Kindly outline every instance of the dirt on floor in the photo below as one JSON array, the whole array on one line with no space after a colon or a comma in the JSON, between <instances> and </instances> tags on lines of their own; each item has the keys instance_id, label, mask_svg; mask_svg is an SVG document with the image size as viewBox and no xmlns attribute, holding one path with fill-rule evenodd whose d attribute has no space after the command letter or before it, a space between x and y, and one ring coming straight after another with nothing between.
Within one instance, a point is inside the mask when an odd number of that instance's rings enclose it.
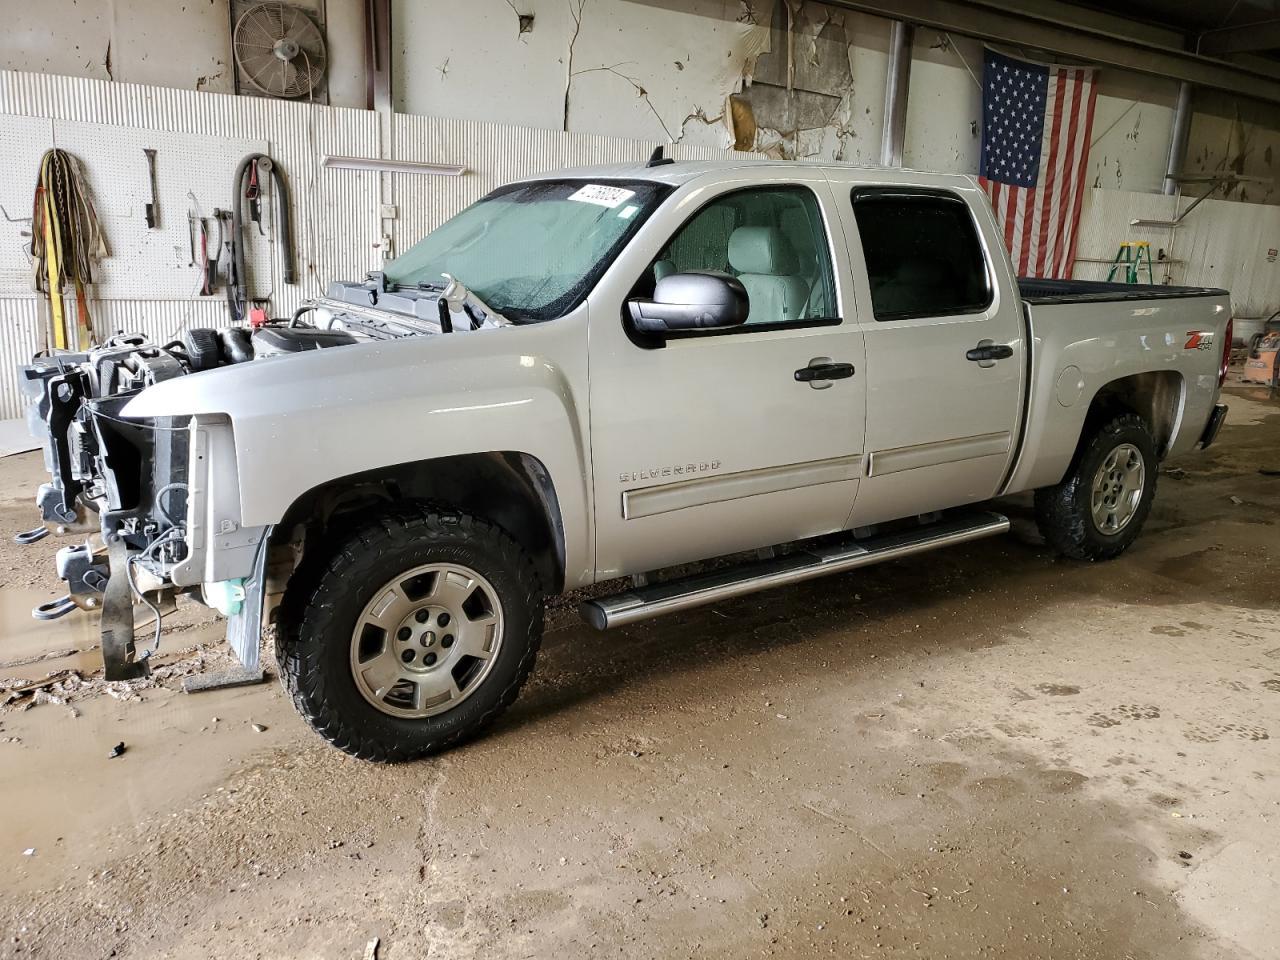
<instances>
[{"instance_id":1,"label":"dirt on floor","mask_svg":"<svg viewBox=\"0 0 1280 960\"><path fill-rule=\"evenodd\" d=\"M360 958L376 936L380 958L758 957L1280 958L1280 477L1259 470L1280 468L1280 407L1259 391L1232 389L1228 424L1213 449L1166 464L1148 529L1130 552L1111 564L1083 565L1056 558L1031 533L1025 501L1009 504L1017 534L736 601L601 635L560 615L525 694L487 737L435 759L391 768L353 761L307 731L275 684L195 694L178 691L182 674L224 667L219 627L199 606L185 606L160 651L171 671L156 683L121 689L94 677L96 628L87 614L36 626L27 610L54 595L53 540L18 549L8 536L32 524L38 456L0 459L0 680L29 682L70 670L61 693L22 694L0 710L0 957Z\"/></svg>"}]
</instances>

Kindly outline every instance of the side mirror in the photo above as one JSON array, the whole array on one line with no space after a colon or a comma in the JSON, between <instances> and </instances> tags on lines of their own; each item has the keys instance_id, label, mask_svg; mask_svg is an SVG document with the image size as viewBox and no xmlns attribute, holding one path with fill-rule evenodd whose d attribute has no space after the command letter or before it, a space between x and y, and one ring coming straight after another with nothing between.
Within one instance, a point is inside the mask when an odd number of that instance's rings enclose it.
<instances>
[{"instance_id":1,"label":"side mirror","mask_svg":"<svg viewBox=\"0 0 1280 960\"><path fill-rule=\"evenodd\" d=\"M657 282L653 300L634 299L627 302L633 325L638 332L659 334L684 330L738 326L746 322L749 310L749 297L741 282L730 275L716 272L691 272L670 275Z\"/></svg>"}]
</instances>

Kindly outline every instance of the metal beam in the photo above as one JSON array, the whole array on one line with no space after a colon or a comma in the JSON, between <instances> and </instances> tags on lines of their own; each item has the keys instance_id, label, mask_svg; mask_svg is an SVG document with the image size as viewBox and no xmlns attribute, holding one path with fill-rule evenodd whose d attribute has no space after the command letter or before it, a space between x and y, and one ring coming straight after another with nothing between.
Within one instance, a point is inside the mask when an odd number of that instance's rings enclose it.
<instances>
[{"instance_id":1,"label":"metal beam","mask_svg":"<svg viewBox=\"0 0 1280 960\"><path fill-rule=\"evenodd\" d=\"M1167 195L1173 196L1178 192L1179 184L1178 177L1182 170L1184 163L1191 117L1191 108L1190 104L1192 88L1190 83L1183 81L1180 86L1172 123L1168 156L1163 191Z\"/></svg>"},{"instance_id":2,"label":"metal beam","mask_svg":"<svg viewBox=\"0 0 1280 960\"><path fill-rule=\"evenodd\" d=\"M365 0L366 35L365 40L366 109L389 113L392 108L391 65L391 0Z\"/></svg>"},{"instance_id":3,"label":"metal beam","mask_svg":"<svg viewBox=\"0 0 1280 960\"><path fill-rule=\"evenodd\" d=\"M1280 48L1280 20L1272 20L1266 22L1205 31L1198 37L1196 47L1198 53L1209 56L1220 56L1239 53Z\"/></svg>"},{"instance_id":4,"label":"metal beam","mask_svg":"<svg viewBox=\"0 0 1280 960\"><path fill-rule=\"evenodd\" d=\"M1092 26L1092 21L1067 20L1041 12L1011 8L994 0L826 0L832 5L1009 46L1034 48L1093 63L1195 84L1269 102L1280 102L1280 80L1242 64L1228 63L1135 37L1112 33Z\"/></svg>"},{"instance_id":5,"label":"metal beam","mask_svg":"<svg viewBox=\"0 0 1280 960\"><path fill-rule=\"evenodd\" d=\"M1054 22L1068 22L1092 31L1131 38L1138 41L1178 49L1187 48L1187 31L1160 25L1150 20L1141 20L1109 13L1068 0L1011 0L1004 4L993 4L988 0L987 6L997 6L1001 9L1015 9L1023 14ZM1113 8L1120 9L1124 4L1114 2Z\"/></svg>"},{"instance_id":6,"label":"metal beam","mask_svg":"<svg viewBox=\"0 0 1280 960\"><path fill-rule=\"evenodd\" d=\"M892 24L885 93L884 115L882 128L881 165L888 167L902 167L903 159L914 27L908 23L896 19Z\"/></svg>"}]
</instances>

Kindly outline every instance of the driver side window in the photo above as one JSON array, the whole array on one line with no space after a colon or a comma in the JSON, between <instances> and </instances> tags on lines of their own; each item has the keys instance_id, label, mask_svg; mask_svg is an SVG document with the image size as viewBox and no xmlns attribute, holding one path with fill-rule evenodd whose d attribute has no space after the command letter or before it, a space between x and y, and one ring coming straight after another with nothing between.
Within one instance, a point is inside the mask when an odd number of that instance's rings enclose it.
<instances>
[{"instance_id":1,"label":"driver side window","mask_svg":"<svg viewBox=\"0 0 1280 960\"><path fill-rule=\"evenodd\" d=\"M697 271L719 271L739 278L751 301L747 325L776 324L837 318L836 297L827 237L816 197L808 188L786 186L745 190L724 195L705 206L677 232L652 266L655 282L670 274Z\"/></svg>"}]
</instances>

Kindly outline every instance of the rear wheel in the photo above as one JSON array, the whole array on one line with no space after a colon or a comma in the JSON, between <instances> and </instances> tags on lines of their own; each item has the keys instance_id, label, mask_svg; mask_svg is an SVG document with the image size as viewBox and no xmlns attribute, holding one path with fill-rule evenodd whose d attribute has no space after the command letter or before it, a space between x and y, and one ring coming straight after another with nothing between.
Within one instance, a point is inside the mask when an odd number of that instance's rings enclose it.
<instances>
[{"instance_id":1,"label":"rear wheel","mask_svg":"<svg viewBox=\"0 0 1280 960\"><path fill-rule=\"evenodd\" d=\"M1066 477L1058 485L1036 491L1035 500L1038 528L1051 546L1069 557L1092 561L1110 559L1120 554L1137 538L1149 512L1155 494L1158 466L1153 439L1144 420L1129 412L1102 422L1084 443Z\"/></svg>"},{"instance_id":2,"label":"rear wheel","mask_svg":"<svg viewBox=\"0 0 1280 960\"><path fill-rule=\"evenodd\" d=\"M350 532L323 563L299 572L286 597L277 652L283 682L302 715L315 730L340 749L361 758L382 761L408 760L444 749L480 731L513 701L533 666L542 633L542 597L530 558L505 532L483 520L453 511L411 506L377 516Z\"/></svg>"}]
</instances>

